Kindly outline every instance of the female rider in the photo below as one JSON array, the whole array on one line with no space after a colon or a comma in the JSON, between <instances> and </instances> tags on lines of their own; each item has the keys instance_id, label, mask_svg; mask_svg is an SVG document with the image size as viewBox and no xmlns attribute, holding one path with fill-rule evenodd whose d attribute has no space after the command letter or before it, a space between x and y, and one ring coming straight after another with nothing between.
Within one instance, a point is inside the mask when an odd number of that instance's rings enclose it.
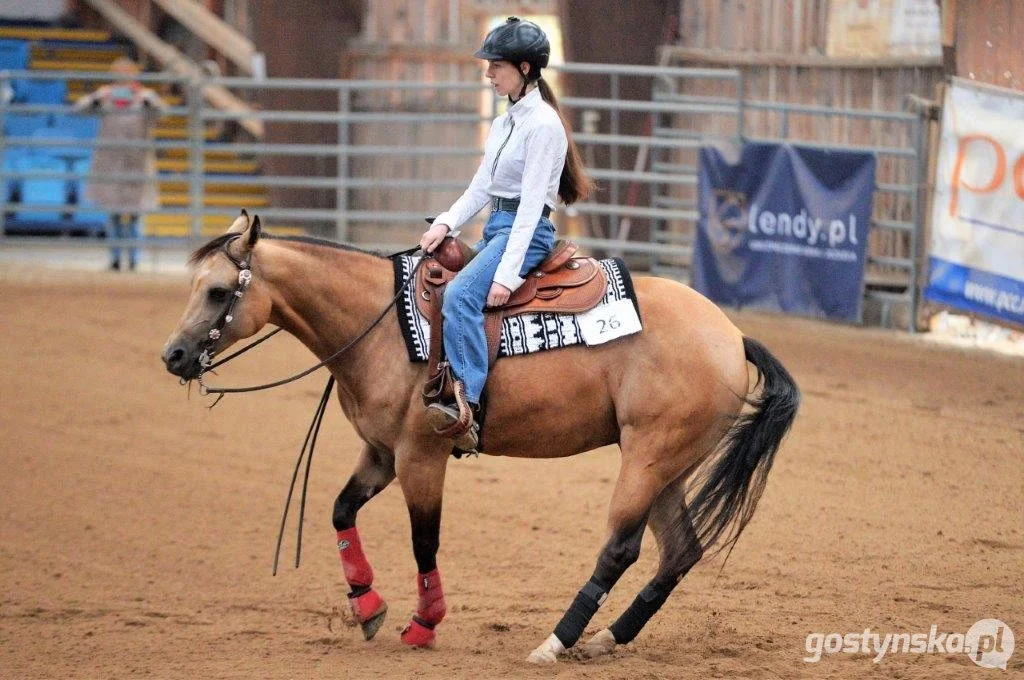
<instances>
[{"instance_id":1,"label":"female rider","mask_svg":"<svg viewBox=\"0 0 1024 680\"><path fill-rule=\"evenodd\" d=\"M494 119L485 147L483 160L465 193L445 212L439 215L421 238L420 246L430 254L450 232L468 221L487 204L492 211L483 231L483 239L473 247L478 253L446 287L443 305L445 353L458 387L474 410L478 407L488 372L488 352L484 326L484 308L502 306L523 282L527 272L541 263L553 248L555 227L548 218L559 196L566 205L586 197L594 186L585 173L569 127L561 113L556 99L540 70L548 65L550 42L537 24L514 17L489 33L475 56L488 61L485 74L499 96L509 97L508 112ZM436 403L428 405L428 421L438 431L449 428L458 420L458 410L448 405ZM467 429L455 438L455 447L468 451L476 450L479 426L471 419Z\"/></svg>"}]
</instances>

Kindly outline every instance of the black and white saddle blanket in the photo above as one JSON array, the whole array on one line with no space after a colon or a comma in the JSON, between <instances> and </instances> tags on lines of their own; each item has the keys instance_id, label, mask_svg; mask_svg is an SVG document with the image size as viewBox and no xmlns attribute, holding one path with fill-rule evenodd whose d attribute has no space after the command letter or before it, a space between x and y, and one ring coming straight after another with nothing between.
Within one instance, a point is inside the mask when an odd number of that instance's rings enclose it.
<instances>
[{"instance_id":1,"label":"black and white saddle blanket","mask_svg":"<svg viewBox=\"0 0 1024 680\"><path fill-rule=\"evenodd\" d=\"M580 314L528 313L504 319L499 357L522 355L580 344L596 345L639 332L642 328L638 306L630 274L620 257L598 261L607 275L608 287L605 297L596 308ZM396 306L399 322L410 359L414 362L426 362L428 357L431 326L419 311L414 299L415 292L411 285L405 289ZM412 273L420 257L404 255L393 258L396 293Z\"/></svg>"}]
</instances>

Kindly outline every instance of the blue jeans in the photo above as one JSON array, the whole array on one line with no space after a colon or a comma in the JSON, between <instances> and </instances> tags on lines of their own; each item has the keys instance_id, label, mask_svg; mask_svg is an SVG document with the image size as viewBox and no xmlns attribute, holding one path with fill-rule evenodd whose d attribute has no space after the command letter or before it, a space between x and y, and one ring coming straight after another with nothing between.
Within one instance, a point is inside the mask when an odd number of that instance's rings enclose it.
<instances>
[{"instance_id":1,"label":"blue jeans","mask_svg":"<svg viewBox=\"0 0 1024 680\"><path fill-rule=\"evenodd\" d=\"M110 228L108 232L111 238L120 239L136 239L140 238L139 216L134 214L124 214L113 213L109 216ZM119 268L122 260L122 248L114 245L111 249L111 265ZM139 248L135 247L128 247L128 253L129 267L134 270L137 264Z\"/></svg>"},{"instance_id":2,"label":"blue jeans","mask_svg":"<svg viewBox=\"0 0 1024 680\"><path fill-rule=\"evenodd\" d=\"M484 311L488 294L509 237L515 213L501 211L492 213L483 231L483 239L473 247L478 253L470 262L446 287L443 304L444 343L446 356L456 377L465 383L467 400L478 405L488 374L488 350L484 327ZM519 275L524 276L531 269L539 265L552 250L555 239L555 228L549 219L542 218L536 228Z\"/></svg>"}]
</instances>

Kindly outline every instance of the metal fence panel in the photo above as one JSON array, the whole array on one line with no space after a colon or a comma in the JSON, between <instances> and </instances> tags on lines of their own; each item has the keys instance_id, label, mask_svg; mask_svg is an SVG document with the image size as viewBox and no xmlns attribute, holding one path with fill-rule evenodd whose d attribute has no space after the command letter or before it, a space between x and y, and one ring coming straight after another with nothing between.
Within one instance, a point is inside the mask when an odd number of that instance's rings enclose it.
<instances>
[{"instance_id":1,"label":"metal fence panel","mask_svg":"<svg viewBox=\"0 0 1024 680\"><path fill-rule=\"evenodd\" d=\"M234 198L259 197L266 205L257 210L272 228L303 231L357 243L400 248L417 241L425 215L438 213L461 193L477 164L487 125L502 105L485 84L341 80L217 78L186 79L165 74L141 74L142 82L174 94L178 100L167 112L168 119L184 123L171 138L128 143L41 136L0 136L0 158L19 150L75 146L79 148L143 148L162 154L159 182L173 188L174 200L143 216L151 234L140 245L162 247L171 241L151 236L177 234L190 246L223 229L243 205L224 204ZM577 121L575 137L591 173L603 188L595 198L557 213L559 226L596 252L629 256L631 265L685 280L688 276L697 214L697 154L701 146L716 140L743 141L750 116L772 116L778 127L769 140L870 151L886 159L887 174L879 179L869 258L867 294L885 302L905 302L916 311L925 135L920 110L884 111L755 100L743 97L743 74L733 69L591 64L552 65L557 73L607 79L610 97L560 98L568 119ZM333 104L313 110L286 108L239 112L214 109L204 98L205 89L224 86L244 97L275 90L324 93ZM842 119L891 130L872 144L828 145L793 133L814 128L808 121ZM75 184L126 179L67 167L63 172L26 171L0 166L0 185L46 179ZM97 210L69 199L60 204L11 204L9 191L0 191L1 239L6 235L10 214L60 212L71 229L74 215ZM0 72L0 89L15 78L72 79L95 84L117 79L112 73ZM67 115L71 106L0 103L0 123L24 114ZM254 139L232 127L249 118L266 121L267 139ZM641 100L619 97L628 78L650 82L649 95ZM621 123L624 115L645 115L645 134L628 134ZM606 166L591 161L606 157Z\"/></svg>"}]
</instances>

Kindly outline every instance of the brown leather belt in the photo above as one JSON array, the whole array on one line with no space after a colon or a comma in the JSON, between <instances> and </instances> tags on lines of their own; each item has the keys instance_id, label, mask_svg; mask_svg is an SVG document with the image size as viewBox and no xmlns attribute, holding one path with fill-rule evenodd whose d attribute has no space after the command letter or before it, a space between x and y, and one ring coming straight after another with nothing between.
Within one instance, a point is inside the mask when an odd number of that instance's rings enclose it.
<instances>
[{"instance_id":1,"label":"brown leather belt","mask_svg":"<svg viewBox=\"0 0 1024 680\"><path fill-rule=\"evenodd\" d=\"M491 197L491 208L492 212L504 211L507 212L517 212L520 204L520 198ZM542 213L542 218L547 218L551 213L551 208L545 204Z\"/></svg>"}]
</instances>

